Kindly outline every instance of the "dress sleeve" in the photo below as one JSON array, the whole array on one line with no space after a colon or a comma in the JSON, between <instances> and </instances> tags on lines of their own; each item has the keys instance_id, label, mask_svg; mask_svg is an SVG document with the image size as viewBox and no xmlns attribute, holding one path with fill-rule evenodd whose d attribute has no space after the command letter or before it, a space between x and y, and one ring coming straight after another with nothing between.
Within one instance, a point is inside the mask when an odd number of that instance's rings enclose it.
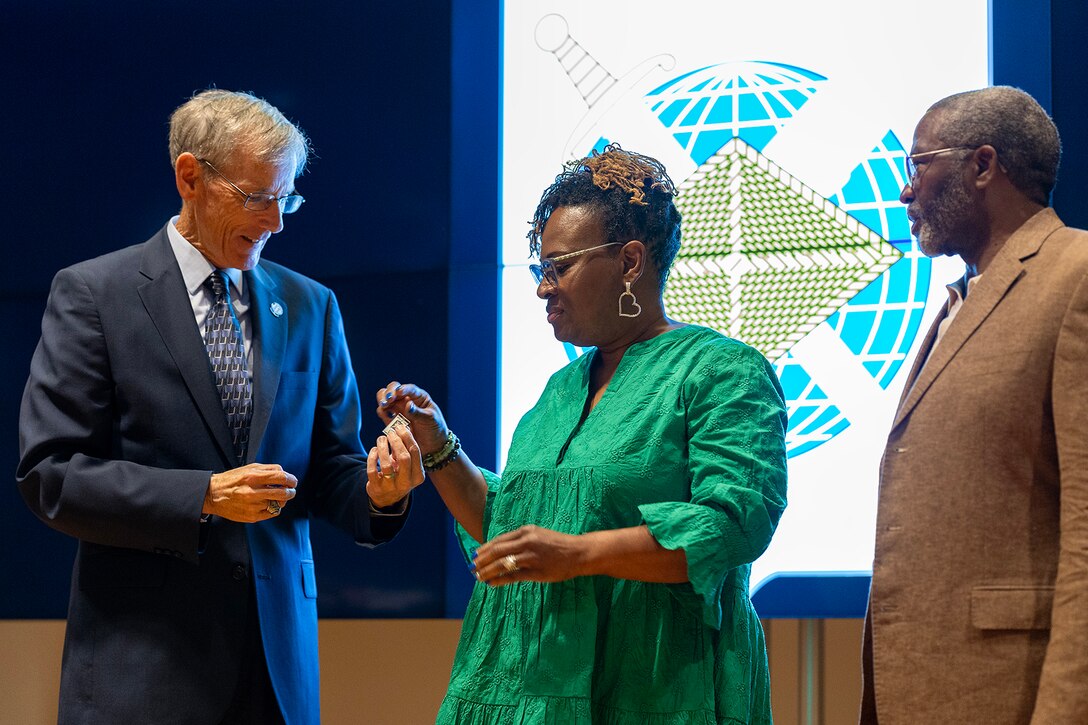
<instances>
[{"instance_id":1,"label":"dress sleeve","mask_svg":"<svg viewBox=\"0 0 1088 725\"><path fill-rule=\"evenodd\" d=\"M685 550L690 585L702 602L704 622L720 628L722 590L732 570L755 560L766 549L786 504L785 408L780 387L769 363L756 350L731 341L721 354L708 355L685 382L682 393L687 417L685 427L691 500L640 505L643 520L656 540L665 548Z\"/></svg>"},{"instance_id":2,"label":"dress sleeve","mask_svg":"<svg viewBox=\"0 0 1088 725\"><path fill-rule=\"evenodd\" d=\"M480 472L484 476L488 489L485 504L483 523L484 539L488 538L487 534L489 530L493 499L501 483L501 477L493 472L480 468ZM483 543L475 540L460 524L455 522L456 535L466 562L471 563L472 559L472 552Z\"/></svg>"}]
</instances>

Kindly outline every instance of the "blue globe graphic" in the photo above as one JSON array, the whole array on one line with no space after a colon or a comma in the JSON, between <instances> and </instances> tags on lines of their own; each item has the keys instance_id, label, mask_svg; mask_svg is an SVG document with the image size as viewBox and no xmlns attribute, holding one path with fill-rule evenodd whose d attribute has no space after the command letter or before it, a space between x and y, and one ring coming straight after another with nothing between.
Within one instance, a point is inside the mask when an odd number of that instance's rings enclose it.
<instances>
[{"instance_id":1,"label":"blue globe graphic","mask_svg":"<svg viewBox=\"0 0 1088 725\"><path fill-rule=\"evenodd\" d=\"M905 182L904 166L905 150L892 132L888 131L883 138L853 170L848 181L830 200L898 248L905 255L823 323L830 326L882 389L887 389L900 370L921 328L930 282L932 264L911 237L905 207L899 203L899 194ZM790 414L787 432L787 449L790 457L797 456L830 440L848 427L851 423L800 364L788 354L774 363L785 393Z\"/></svg>"},{"instance_id":2,"label":"blue globe graphic","mask_svg":"<svg viewBox=\"0 0 1088 725\"><path fill-rule=\"evenodd\" d=\"M746 61L717 64L681 74L647 93L646 100L651 110L697 164L702 164L735 136L761 152L785 123L797 113L818 90L825 77L798 67L775 63Z\"/></svg>"},{"instance_id":3,"label":"blue globe graphic","mask_svg":"<svg viewBox=\"0 0 1088 725\"><path fill-rule=\"evenodd\" d=\"M886 390L900 370L921 327L931 274L931 261L922 254L911 236L905 210L898 198L905 181L904 167L905 149L891 130L875 141L868 154L858 162L840 189L828 199L898 248L905 255L825 321L878 384ZM805 69L773 62L747 61L716 64L681 74L645 94L645 103L697 165L705 162L735 135L761 152L818 91L826 77ZM787 452L794 458L825 443L852 425L850 421L799 362L789 353L772 363L781 381L788 407ZM567 344L567 354L572 360L580 351ZM603 148L609 140L601 137L594 148Z\"/></svg>"}]
</instances>

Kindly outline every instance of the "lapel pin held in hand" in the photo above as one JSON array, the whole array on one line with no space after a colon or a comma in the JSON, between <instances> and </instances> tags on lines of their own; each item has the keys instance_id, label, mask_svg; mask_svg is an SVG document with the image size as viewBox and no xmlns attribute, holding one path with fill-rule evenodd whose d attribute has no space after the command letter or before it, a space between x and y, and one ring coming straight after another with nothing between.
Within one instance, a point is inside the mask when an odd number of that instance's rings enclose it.
<instances>
[{"instance_id":1,"label":"lapel pin held in hand","mask_svg":"<svg viewBox=\"0 0 1088 725\"><path fill-rule=\"evenodd\" d=\"M406 429L410 429L410 423L405 417L398 413L396 413L390 422L383 430L383 435L390 436L397 425L400 425Z\"/></svg>"}]
</instances>

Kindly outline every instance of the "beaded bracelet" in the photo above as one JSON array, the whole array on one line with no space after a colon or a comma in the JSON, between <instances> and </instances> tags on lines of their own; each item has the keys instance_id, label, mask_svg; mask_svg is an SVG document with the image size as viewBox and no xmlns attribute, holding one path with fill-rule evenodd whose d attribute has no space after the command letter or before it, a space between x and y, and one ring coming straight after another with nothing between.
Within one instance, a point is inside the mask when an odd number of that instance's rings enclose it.
<instances>
[{"instance_id":1,"label":"beaded bracelet","mask_svg":"<svg viewBox=\"0 0 1088 725\"><path fill-rule=\"evenodd\" d=\"M457 459L460 454L460 442L458 438L452 431L448 431L446 441L442 448L437 453L423 454L423 466L426 471L434 471L442 469Z\"/></svg>"}]
</instances>

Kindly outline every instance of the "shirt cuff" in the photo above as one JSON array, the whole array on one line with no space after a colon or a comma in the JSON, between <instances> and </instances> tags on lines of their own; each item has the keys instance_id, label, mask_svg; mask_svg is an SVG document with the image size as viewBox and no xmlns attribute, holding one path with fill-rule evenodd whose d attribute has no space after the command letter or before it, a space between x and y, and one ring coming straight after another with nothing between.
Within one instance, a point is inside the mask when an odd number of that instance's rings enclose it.
<instances>
[{"instance_id":1,"label":"shirt cuff","mask_svg":"<svg viewBox=\"0 0 1088 725\"><path fill-rule=\"evenodd\" d=\"M369 511L371 516L388 517L402 516L406 511L409 497L407 495L399 501L387 507L379 508L374 505L373 501L368 498Z\"/></svg>"}]
</instances>

